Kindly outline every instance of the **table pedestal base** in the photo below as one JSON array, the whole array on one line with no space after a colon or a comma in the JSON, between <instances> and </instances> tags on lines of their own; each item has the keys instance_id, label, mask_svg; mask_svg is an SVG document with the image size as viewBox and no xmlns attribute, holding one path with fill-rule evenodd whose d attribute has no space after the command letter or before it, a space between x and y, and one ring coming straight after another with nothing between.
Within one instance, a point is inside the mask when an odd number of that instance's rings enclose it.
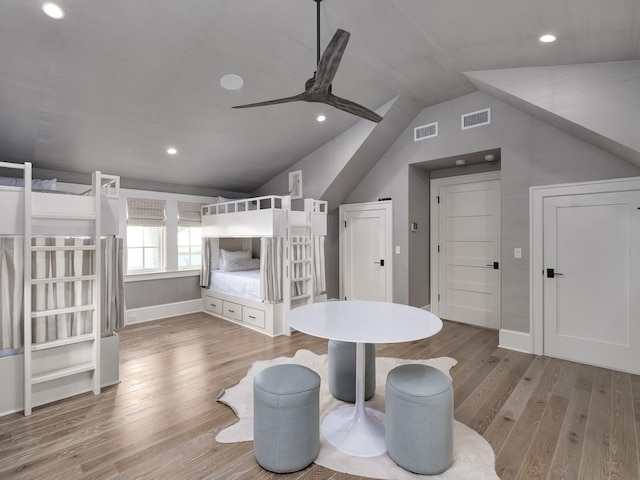
<instances>
[{"instance_id":1,"label":"table pedestal base","mask_svg":"<svg viewBox=\"0 0 640 480\"><path fill-rule=\"evenodd\" d=\"M384 413L367 407L361 411L353 406L346 406L335 410L326 415L321 424L321 431L326 440L338 450L351 455L365 457L372 457L386 453L384 422Z\"/></svg>"}]
</instances>

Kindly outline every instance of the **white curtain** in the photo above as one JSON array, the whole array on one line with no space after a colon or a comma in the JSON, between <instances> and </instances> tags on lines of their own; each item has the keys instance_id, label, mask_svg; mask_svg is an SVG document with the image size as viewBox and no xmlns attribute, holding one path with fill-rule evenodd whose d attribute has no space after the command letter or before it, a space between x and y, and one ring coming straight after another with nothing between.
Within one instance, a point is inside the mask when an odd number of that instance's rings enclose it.
<instances>
[{"instance_id":1,"label":"white curtain","mask_svg":"<svg viewBox=\"0 0 640 480\"><path fill-rule=\"evenodd\" d=\"M23 238L0 238L0 336L2 340L2 349L16 349L22 347L23 261ZM122 264L123 239L110 237L102 239L100 252L104 259L101 282L102 307L101 318L101 331L103 335L110 335L114 329L124 326L124 292ZM92 274L92 251L38 251L33 254L32 269L32 278L63 277ZM37 284L32 287L32 310L42 310L90 304L92 300L91 281L74 281L73 282ZM91 320L94 312L79 312L47 316L34 319L32 325L32 342L37 343L92 332ZM35 239L34 245L81 245L92 241L88 238L73 238L54 237Z\"/></svg>"},{"instance_id":2,"label":"white curtain","mask_svg":"<svg viewBox=\"0 0 640 480\"><path fill-rule=\"evenodd\" d=\"M106 237L101 240L102 264L101 303L101 336L108 336L112 334L115 329L124 327L126 306L125 307L124 284L123 280L124 276L123 265L124 239L115 237Z\"/></svg>"},{"instance_id":3,"label":"white curtain","mask_svg":"<svg viewBox=\"0 0 640 480\"><path fill-rule=\"evenodd\" d=\"M20 348L23 344L22 338L23 270L23 238L0 237L0 350Z\"/></svg>"},{"instance_id":4,"label":"white curtain","mask_svg":"<svg viewBox=\"0 0 640 480\"><path fill-rule=\"evenodd\" d=\"M260 269L260 277L261 299L263 301L274 302L282 300L282 287L283 243L283 237L262 237L261 242Z\"/></svg>"},{"instance_id":5,"label":"white curtain","mask_svg":"<svg viewBox=\"0 0 640 480\"><path fill-rule=\"evenodd\" d=\"M200 277L200 286L203 287L208 288L210 284L211 255L211 246L209 238L203 237L202 240L202 255Z\"/></svg>"},{"instance_id":6,"label":"white curtain","mask_svg":"<svg viewBox=\"0 0 640 480\"><path fill-rule=\"evenodd\" d=\"M322 294L326 292L325 256L325 248L324 246L325 236L313 236L313 242L314 284L314 295Z\"/></svg>"},{"instance_id":7,"label":"white curtain","mask_svg":"<svg viewBox=\"0 0 640 480\"><path fill-rule=\"evenodd\" d=\"M92 274L93 252L89 251L75 250L70 251L57 250L53 251L36 251L33 256L32 275L34 279L57 277L66 277ZM75 281L73 282L35 284L32 291L32 309L36 311L47 310L76 306L86 305L92 302L91 282L85 281ZM33 343L39 343L84 334L92 332L92 311L86 312L67 313L35 318L32 325ZM90 238L40 237L34 239L34 245L39 246L80 246L92 242Z\"/></svg>"}]
</instances>

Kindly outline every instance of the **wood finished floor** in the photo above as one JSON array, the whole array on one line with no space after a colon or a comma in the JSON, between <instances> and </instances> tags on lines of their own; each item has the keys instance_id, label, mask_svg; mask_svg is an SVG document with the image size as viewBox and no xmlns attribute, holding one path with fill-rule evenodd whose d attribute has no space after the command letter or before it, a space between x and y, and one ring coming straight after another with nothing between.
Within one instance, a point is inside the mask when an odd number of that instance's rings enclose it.
<instances>
[{"instance_id":1,"label":"wood finished floor","mask_svg":"<svg viewBox=\"0 0 640 480\"><path fill-rule=\"evenodd\" d=\"M85 394L35 409L30 418L17 413L0 418L0 479L72 479L76 478L177 479L294 479L337 480L363 478L339 473L314 465L296 474L276 475L261 469L253 459L252 442L221 444L215 442L216 433L237 420L230 408L215 401L222 388L237 384L254 360L293 355L301 347L319 354L326 353L326 341L298 333L273 339L205 314L193 314L128 327L120 332L121 384L103 389L102 395ZM496 451L496 470L502 480L522 479L639 480L640 377L576 363L514 352L497 347L498 333L446 321L442 332L433 338L400 344L378 346L376 355L405 358L453 357L459 362L452 370L455 398L455 417L484 436Z\"/></svg>"}]
</instances>

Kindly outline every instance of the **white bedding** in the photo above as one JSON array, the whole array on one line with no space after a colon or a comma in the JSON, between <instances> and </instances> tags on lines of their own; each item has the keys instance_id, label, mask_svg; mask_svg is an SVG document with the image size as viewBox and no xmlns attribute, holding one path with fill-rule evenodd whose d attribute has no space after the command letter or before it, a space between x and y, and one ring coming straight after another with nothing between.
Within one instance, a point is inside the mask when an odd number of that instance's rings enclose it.
<instances>
[{"instance_id":1,"label":"white bedding","mask_svg":"<svg viewBox=\"0 0 640 480\"><path fill-rule=\"evenodd\" d=\"M228 294L257 301L260 301L260 270L254 270L234 272L224 272L220 270L212 270L210 274L210 290Z\"/></svg>"}]
</instances>

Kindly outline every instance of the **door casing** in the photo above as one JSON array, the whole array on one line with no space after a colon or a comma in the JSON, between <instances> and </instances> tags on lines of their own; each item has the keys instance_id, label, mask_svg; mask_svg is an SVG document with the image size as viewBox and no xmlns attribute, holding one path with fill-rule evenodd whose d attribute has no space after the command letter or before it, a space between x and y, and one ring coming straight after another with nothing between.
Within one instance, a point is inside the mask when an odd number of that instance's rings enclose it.
<instances>
[{"instance_id":1,"label":"door casing","mask_svg":"<svg viewBox=\"0 0 640 480\"><path fill-rule=\"evenodd\" d=\"M640 177L631 177L629 178L535 187L530 187L530 248L531 252L530 259L530 329L531 353L544 355L544 278L543 274L544 264L544 199L549 197L625 191L632 190L640 190Z\"/></svg>"},{"instance_id":2,"label":"door casing","mask_svg":"<svg viewBox=\"0 0 640 480\"><path fill-rule=\"evenodd\" d=\"M440 218L437 198L439 194L439 187L443 186L499 180L501 179L501 171L492 171L481 173L455 176L436 179L432 179L430 183L430 229L431 233L430 244L430 256L431 260L430 275L430 297L431 311L437 315L439 314L438 299L440 277L439 272L439 260L438 248L440 236ZM500 264L502 269L502 264L501 259L496 259Z\"/></svg>"},{"instance_id":3,"label":"door casing","mask_svg":"<svg viewBox=\"0 0 640 480\"><path fill-rule=\"evenodd\" d=\"M370 202L362 203L346 204L339 206L339 251L340 255L339 268L339 272L340 280L339 285L340 299L345 299L345 264L347 260L347 253L345 231L346 214L349 212L362 212L378 210L383 210L386 217L386 229L384 233L385 244L384 248L385 252L384 258L385 262L385 297L384 301L393 302L393 246L392 248L393 234L392 201L387 201Z\"/></svg>"}]
</instances>

